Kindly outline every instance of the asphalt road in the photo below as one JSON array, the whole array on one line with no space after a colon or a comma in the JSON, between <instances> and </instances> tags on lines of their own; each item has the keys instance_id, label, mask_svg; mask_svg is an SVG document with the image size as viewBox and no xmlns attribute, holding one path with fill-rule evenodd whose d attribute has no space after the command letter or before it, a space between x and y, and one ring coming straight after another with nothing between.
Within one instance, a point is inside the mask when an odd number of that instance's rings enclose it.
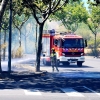
<instances>
[{"instance_id":1,"label":"asphalt road","mask_svg":"<svg viewBox=\"0 0 100 100\"><path fill-rule=\"evenodd\" d=\"M46 70L49 72L45 75L40 76L42 77L29 77L19 78L21 77L12 78L8 79L8 78L2 80L1 78L0 83L0 100L38 100L74 100L72 99L79 100L100 100L100 59L88 57L86 57L86 62L84 62L83 66L79 68L74 64L69 65L71 66L60 66L59 68L60 72L59 73L55 71L53 74L51 67L52 66L44 66L41 62L41 70ZM21 64L26 64L33 65L34 63L33 59L29 61Z\"/></svg>"},{"instance_id":2,"label":"asphalt road","mask_svg":"<svg viewBox=\"0 0 100 100\"><path fill-rule=\"evenodd\" d=\"M80 78L100 78L100 58L86 57L85 58L85 62L84 62L82 67L78 67L75 63L70 64L72 65L66 66L67 65L64 66L62 65L58 67L59 69L59 74L55 69L55 72L53 74L57 75L55 76L64 77L69 77L73 78L71 77L75 78L79 77ZM43 70L47 70L47 71L52 73L52 67L50 66L44 66L41 62L41 69Z\"/></svg>"}]
</instances>

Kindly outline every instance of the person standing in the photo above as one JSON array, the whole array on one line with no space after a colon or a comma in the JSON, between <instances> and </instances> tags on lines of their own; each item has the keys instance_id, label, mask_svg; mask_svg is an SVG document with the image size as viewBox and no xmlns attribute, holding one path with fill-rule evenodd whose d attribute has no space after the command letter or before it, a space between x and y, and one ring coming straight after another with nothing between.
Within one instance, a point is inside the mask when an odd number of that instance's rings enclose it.
<instances>
[{"instance_id":1,"label":"person standing","mask_svg":"<svg viewBox=\"0 0 100 100\"><path fill-rule=\"evenodd\" d=\"M56 53L54 49L55 48L52 48L51 53L51 62L52 70L54 73L54 68L57 68L55 69L59 72L57 64Z\"/></svg>"}]
</instances>

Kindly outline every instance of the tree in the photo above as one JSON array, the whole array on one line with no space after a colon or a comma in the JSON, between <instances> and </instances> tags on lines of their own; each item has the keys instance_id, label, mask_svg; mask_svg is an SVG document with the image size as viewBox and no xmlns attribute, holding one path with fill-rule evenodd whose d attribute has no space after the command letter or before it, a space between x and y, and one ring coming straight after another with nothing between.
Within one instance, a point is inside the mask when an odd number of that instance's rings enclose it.
<instances>
[{"instance_id":1,"label":"tree","mask_svg":"<svg viewBox=\"0 0 100 100\"><path fill-rule=\"evenodd\" d=\"M14 27L18 29L19 33L19 47L21 47L21 31L22 27L29 18L30 14L30 11L26 9L23 9L22 5L21 7L21 2L18 1L20 0L15 1L17 0L13 0L12 7L13 5L12 9L13 15L13 23Z\"/></svg>"},{"instance_id":2,"label":"tree","mask_svg":"<svg viewBox=\"0 0 100 100\"><path fill-rule=\"evenodd\" d=\"M21 47L21 31L22 27L24 24L29 18L29 16L26 16L23 14L19 16L18 14L17 14L13 16L13 22L14 26L18 29L19 33L19 47Z\"/></svg>"},{"instance_id":3,"label":"tree","mask_svg":"<svg viewBox=\"0 0 100 100\"><path fill-rule=\"evenodd\" d=\"M37 51L36 66L36 71L40 71L40 58L42 46L42 34L45 21L48 19L51 14L53 14L60 9L66 4L70 1L78 1L76 0L21 0L23 1L22 4L23 6L31 10L32 14L34 17L39 26L39 31L38 44Z\"/></svg>"},{"instance_id":4,"label":"tree","mask_svg":"<svg viewBox=\"0 0 100 100\"><path fill-rule=\"evenodd\" d=\"M22 27L24 28L24 32L22 34L25 38L25 52L27 55L27 50L28 52L27 47L27 39L30 35L33 30L34 26L33 28L32 19L33 18L29 18L29 21L28 21L26 26ZM30 21L31 21L31 22L30 23Z\"/></svg>"},{"instance_id":5,"label":"tree","mask_svg":"<svg viewBox=\"0 0 100 100\"><path fill-rule=\"evenodd\" d=\"M74 2L76 3L70 3L64 7L62 8L64 9L62 9L55 14L53 18L57 20L62 22L66 29L71 30L73 32L75 32L76 31L78 27L78 23L82 22L86 22L86 21L88 17L88 13L85 7L83 7L83 3L79 2Z\"/></svg>"},{"instance_id":6,"label":"tree","mask_svg":"<svg viewBox=\"0 0 100 100\"><path fill-rule=\"evenodd\" d=\"M7 5L9 0L1 0L3 1L0 0L0 4L1 2L0 7L0 46L1 44L1 24L3 15ZM1 45L0 48L0 72L2 72L1 63Z\"/></svg>"},{"instance_id":7,"label":"tree","mask_svg":"<svg viewBox=\"0 0 100 100\"><path fill-rule=\"evenodd\" d=\"M93 2L92 5L90 7L90 18L88 18L87 23L88 26L90 30L91 30L95 37L94 45L94 49L95 55L93 56L97 57L96 49L97 51L96 39L98 32L98 31L100 27L100 6L93 5Z\"/></svg>"},{"instance_id":8,"label":"tree","mask_svg":"<svg viewBox=\"0 0 100 100\"><path fill-rule=\"evenodd\" d=\"M9 10L10 9L10 14L11 14L10 16L10 18L12 17L12 14L11 13L12 13L13 10L13 14L15 16L16 12L19 16L21 15L24 13L27 17L29 14L28 14L29 12L26 9L22 9L21 3L18 2L19 0L16 3L16 0L13 0L13 4L12 1L9 2L9 5L8 2L9 0L2 0L2 3L1 3L1 9L0 10L2 11L0 12L0 17L2 18L0 20L2 19L5 10ZM9 35L9 60L8 60L8 68L10 73L11 72L11 52L10 51L11 51L11 34L13 33L11 32L11 28L13 26L9 25L9 33L10 33L10 35ZM10 19L9 21L12 24L12 19ZM1 24L1 21L0 24ZM0 56L1 57L1 55ZM1 61L0 62L1 63ZM0 67L1 68L1 66ZM7 5L8 4L8 5ZM1 26L1 25L0 25ZM1 28L1 27L0 27ZM1 34L0 34L1 35ZM0 50L1 51L1 50ZM0 58L1 59L1 58ZM1 65L1 64L0 64Z\"/></svg>"},{"instance_id":9,"label":"tree","mask_svg":"<svg viewBox=\"0 0 100 100\"><path fill-rule=\"evenodd\" d=\"M5 60L6 49L7 43L6 42L7 32L9 24L9 12L8 11L4 11L6 12L4 13L1 27L4 32L4 43L5 47L3 49L3 60Z\"/></svg>"}]
</instances>

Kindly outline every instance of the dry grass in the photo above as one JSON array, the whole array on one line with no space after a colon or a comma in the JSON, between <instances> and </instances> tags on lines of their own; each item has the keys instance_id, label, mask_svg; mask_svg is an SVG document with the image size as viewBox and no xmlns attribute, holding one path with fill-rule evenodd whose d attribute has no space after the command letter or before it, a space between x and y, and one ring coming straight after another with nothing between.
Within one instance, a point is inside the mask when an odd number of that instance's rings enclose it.
<instances>
[{"instance_id":1,"label":"dry grass","mask_svg":"<svg viewBox=\"0 0 100 100\"><path fill-rule=\"evenodd\" d=\"M91 51L91 49L89 49L85 48L85 53L90 53Z\"/></svg>"},{"instance_id":2,"label":"dry grass","mask_svg":"<svg viewBox=\"0 0 100 100\"><path fill-rule=\"evenodd\" d=\"M85 53L90 53L91 51L91 49L89 49L85 48ZM100 48L97 49L100 51Z\"/></svg>"}]
</instances>

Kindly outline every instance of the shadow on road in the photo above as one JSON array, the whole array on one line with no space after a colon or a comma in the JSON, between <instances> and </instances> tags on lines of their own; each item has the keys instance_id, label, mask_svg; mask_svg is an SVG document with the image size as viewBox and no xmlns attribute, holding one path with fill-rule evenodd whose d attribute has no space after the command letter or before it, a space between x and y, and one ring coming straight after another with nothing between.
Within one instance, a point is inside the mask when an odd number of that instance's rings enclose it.
<instances>
[{"instance_id":1,"label":"shadow on road","mask_svg":"<svg viewBox=\"0 0 100 100\"><path fill-rule=\"evenodd\" d=\"M67 65L61 65L58 67L67 68L94 68L90 66L83 65L80 67L75 64L72 64L70 65L65 66Z\"/></svg>"},{"instance_id":2,"label":"shadow on road","mask_svg":"<svg viewBox=\"0 0 100 100\"><path fill-rule=\"evenodd\" d=\"M80 67L75 64L70 64L72 65L60 65L57 67L62 68L81 68L79 69L84 68L94 68L90 66L83 65ZM48 66L42 65L42 67L50 67L52 66Z\"/></svg>"},{"instance_id":3,"label":"shadow on road","mask_svg":"<svg viewBox=\"0 0 100 100\"><path fill-rule=\"evenodd\" d=\"M0 89L30 89L39 88L43 91L47 92L48 91L55 92L53 93L57 92L57 93L62 91L58 90L61 88L72 87L86 86L98 92L100 92L100 78L72 78L68 77L70 78L66 77L60 78L52 76L55 74L51 73L48 73L35 76L24 75L22 76L18 74L20 73L16 73L17 76L11 75L13 76L9 75L8 77L6 73L5 76L1 76L0 74ZM86 93L86 91L83 92Z\"/></svg>"}]
</instances>

